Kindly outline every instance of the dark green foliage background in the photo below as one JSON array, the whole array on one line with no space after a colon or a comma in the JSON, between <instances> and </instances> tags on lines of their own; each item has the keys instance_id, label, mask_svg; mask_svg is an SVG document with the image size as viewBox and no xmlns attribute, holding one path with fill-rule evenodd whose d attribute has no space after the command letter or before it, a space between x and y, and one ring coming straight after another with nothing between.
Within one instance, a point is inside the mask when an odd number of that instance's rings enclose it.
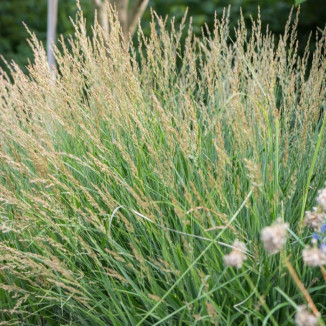
<instances>
[{"instance_id":1,"label":"dark green foliage background","mask_svg":"<svg viewBox=\"0 0 326 326\"><path fill-rule=\"evenodd\" d=\"M250 23L250 15L257 16L257 5L261 7L261 14L264 25L268 24L271 30L277 34L282 33L294 0L188 0L150 0L150 6L161 15L176 16L178 22L182 18L187 7L189 8L189 16L193 16L193 24L195 33L200 34L205 21L211 27L213 23L215 10L220 17L224 7L231 5L231 26L235 25L239 17L240 6L246 19ZM9 61L13 59L22 67L26 65L31 55L31 51L26 41L28 34L22 22L26 23L31 31L35 32L40 40L46 41L47 0L0 0L0 53ZM310 31L314 31L317 27L323 28L325 24L326 10L326 0L309 0L301 4L301 10L299 30L299 44L301 52L304 47ZM74 17L77 9L75 0L59 0L58 33L66 36L74 31L69 17ZM81 4L90 25L94 17L92 0L81 0ZM143 17L143 25L146 33L148 30L151 12L148 8ZM0 65L4 67L3 61Z\"/></svg>"}]
</instances>

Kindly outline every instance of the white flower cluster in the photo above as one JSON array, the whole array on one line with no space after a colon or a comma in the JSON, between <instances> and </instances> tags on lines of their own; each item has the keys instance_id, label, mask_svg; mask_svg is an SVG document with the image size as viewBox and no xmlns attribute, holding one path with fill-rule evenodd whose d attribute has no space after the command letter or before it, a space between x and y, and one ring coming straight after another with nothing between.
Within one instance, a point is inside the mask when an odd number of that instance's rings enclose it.
<instances>
[{"instance_id":1,"label":"white flower cluster","mask_svg":"<svg viewBox=\"0 0 326 326\"><path fill-rule=\"evenodd\" d=\"M288 223L283 223L279 218L276 223L270 226L263 228L261 235L261 238L263 242L265 248L268 253L273 254L278 253L286 242L286 237L287 233Z\"/></svg>"},{"instance_id":2,"label":"white flower cluster","mask_svg":"<svg viewBox=\"0 0 326 326\"><path fill-rule=\"evenodd\" d=\"M317 325L318 319L317 317L312 314L307 310L305 306L299 306L299 308L295 316L295 321L298 326L313 326Z\"/></svg>"},{"instance_id":3,"label":"white flower cluster","mask_svg":"<svg viewBox=\"0 0 326 326\"><path fill-rule=\"evenodd\" d=\"M326 255L321 249L315 247L313 248L304 249L302 252L302 254L303 260L307 266L312 266L316 267L317 266L321 266L326 264Z\"/></svg>"},{"instance_id":4,"label":"white flower cluster","mask_svg":"<svg viewBox=\"0 0 326 326\"><path fill-rule=\"evenodd\" d=\"M227 266L233 266L231 267L241 268L243 263L247 258L245 252L246 254L246 245L242 242L236 239L234 242L232 247L233 249L230 253L230 254L224 256L224 261Z\"/></svg>"},{"instance_id":5,"label":"white flower cluster","mask_svg":"<svg viewBox=\"0 0 326 326\"><path fill-rule=\"evenodd\" d=\"M313 239L314 245L312 248L307 248L302 251L302 256L304 261L307 266L314 266L312 267L322 266L326 264L325 238L326 214L326 188L319 190L318 195L316 199L318 206L314 207L312 211L307 211L306 213L305 222L307 226L315 231L313 235ZM317 245L318 241L321 243L318 249Z\"/></svg>"},{"instance_id":6,"label":"white flower cluster","mask_svg":"<svg viewBox=\"0 0 326 326\"><path fill-rule=\"evenodd\" d=\"M319 190L318 195L316 199L317 202L323 210L325 213L326 211L326 187L323 189Z\"/></svg>"},{"instance_id":7,"label":"white flower cluster","mask_svg":"<svg viewBox=\"0 0 326 326\"><path fill-rule=\"evenodd\" d=\"M315 230L319 230L321 227L326 218L326 214L323 212L318 211L317 207L314 207L312 211L306 211L305 220L304 220L306 225L311 229Z\"/></svg>"},{"instance_id":8,"label":"white flower cluster","mask_svg":"<svg viewBox=\"0 0 326 326\"><path fill-rule=\"evenodd\" d=\"M289 224L284 222L279 218L275 223L262 229L261 237L265 250L270 254L275 254L281 251L287 240L287 232ZM314 207L312 211L306 211L305 224L310 228L314 230L316 235L326 232L326 187L325 189L320 190L316 199L318 206ZM318 238L315 238L314 246L305 248L302 252L303 261L308 266L313 266L313 267L326 265L326 251L322 250L322 245L319 249L316 245ZM242 242L236 239L233 244L231 252L223 257L226 265L238 268L242 268L243 262L247 259L246 252L246 245ZM296 325L301 326L313 326L317 325L319 318L317 309L313 314L307 310L306 306L300 306L295 316Z\"/></svg>"},{"instance_id":9,"label":"white flower cluster","mask_svg":"<svg viewBox=\"0 0 326 326\"><path fill-rule=\"evenodd\" d=\"M318 205L317 207L313 207L313 211L308 211L306 212L305 221L306 225L310 228L316 230L314 231L319 231L323 223L325 223L326 219L326 188L319 190L316 200Z\"/></svg>"}]
</instances>

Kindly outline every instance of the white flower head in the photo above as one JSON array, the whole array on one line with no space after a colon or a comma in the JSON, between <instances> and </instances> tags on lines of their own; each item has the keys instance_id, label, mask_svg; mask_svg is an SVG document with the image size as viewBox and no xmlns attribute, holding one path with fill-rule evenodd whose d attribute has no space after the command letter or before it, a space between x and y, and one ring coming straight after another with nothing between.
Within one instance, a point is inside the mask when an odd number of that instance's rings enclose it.
<instances>
[{"instance_id":1,"label":"white flower head","mask_svg":"<svg viewBox=\"0 0 326 326\"><path fill-rule=\"evenodd\" d=\"M312 266L316 267L317 266L321 266L326 264L326 255L323 251L323 250L316 247L312 247L314 248L310 248L302 250L302 255L304 262L307 266Z\"/></svg>"},{"instance_id":2,"label":"white flower head","mask_svg":"<svg viewBox=\"0 0 326 326\"><path fill-rule=\"evenodd\" d=\"M314 206L313 211L306 211L305 220L304 220L306 225L310 228L315 230L319 230L324 221L326 216L325 213L321 212L318 212L317 207L315 207Z\"/></svg>"},{"instance_id":3,"label":"white flower head","mask_svg":"<svg viewBox=\"0 0 326 326\"><path fill-rule=\"evenodd\" d=\"M297 326L313 326L317 325L318 319L317 317L312 314L307 310L305 306L299 306L299 308L295 316L295 321Z\"/></svg>"},{"instance_id":4,"label":"white flower head","mask_svg":"<svg viewBox=\"0 0 326 326\"><path fill-rule=\"evenodd\" d=\"M320 190L319 189L318 195L316 199L317 203L320 205L324 212L326 212L326 187L324 188Z\"/></svg>"},{"instance_id":5,"label":"white flower head","mask_svg":"<svg viewBox=\"0 0 326 326\"><path fill-rule=\"evenodd\" d=\"M233 249L230 253L230 254L224 256L224 261L227 266L233 266L231 267L241 268L243 263L247 258L246 253L245 255L246 249L246 245L242 242L236 239L233 244Z\"/></svg>"},{"instance_id":6,"label":"white flower head","mask_svg":"<svg viewBox=\"0 0 326 326\"><path fill-rule=\"evenodd\" d=\"M261 238L263 242L265 248L268 253L273 254L278 253L286 242L286 237L287 233L288 223L283 223L282 220L278 219L276 223L270 226L263 228L261 235Z\"/></svg>"}]
</instances>

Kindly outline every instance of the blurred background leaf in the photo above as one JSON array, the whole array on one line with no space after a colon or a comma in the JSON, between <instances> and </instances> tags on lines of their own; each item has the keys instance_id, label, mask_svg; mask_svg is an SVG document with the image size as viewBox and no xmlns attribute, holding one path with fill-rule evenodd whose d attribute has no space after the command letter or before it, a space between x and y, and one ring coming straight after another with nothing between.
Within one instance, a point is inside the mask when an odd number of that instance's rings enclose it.
<instances>
[{"instance_id":1,"label":"blurred background leaf","mask_svg":"<svg viewBox=\"0 0 326 326\"><path fill-rule=\"evenodd\" d=\"M295 5L297 6L306 1L308 0L295 0Z\"/></svg>"}]
</instances>

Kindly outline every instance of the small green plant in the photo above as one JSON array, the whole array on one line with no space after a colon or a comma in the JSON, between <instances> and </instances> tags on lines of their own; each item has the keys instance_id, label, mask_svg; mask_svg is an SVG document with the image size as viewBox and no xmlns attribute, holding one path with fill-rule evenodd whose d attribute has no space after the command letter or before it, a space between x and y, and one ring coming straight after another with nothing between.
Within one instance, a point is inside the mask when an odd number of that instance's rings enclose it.
<instances>
[{"instance_id":1,"label":"small green plant","mask_svg":"<svg viewBox=\"0 0 326 326\"><path fill-rule=\"evenodd\" d=\"M154 14L149 38L139 31L139 48L128 48L123 44L117 16L110 11L110 33L105 37L99 26L94 26L92 35L87 35L83 15L79 12L74 23L75 33L69 40L71 51L62 39L62 51L56 50L57 72L53 80L42 45L33 34L30 41L35 55L26 75L15 65L9 66L11 77L2 72L0 80L0 325L285 325L323 323L326 310L324 294L326 287L321 268L312 268L303 262L302 251L312 234L303 226L306 210L310 209L325 180L326 143L325 134L325 61L326 31L318 31L315 51L310 54L308 45L303 56L297 56L296 28L298 20L289 21L277 46L270 31L262 31L260 20L252 22L250 39L242 17L233 40L229 35L229 12L216 20L215 28L198 39L189 27L185 44L180 43L185 21L179 26L169 25ZM272 237L276 224L281 238Z\"/></svg>"}]
</instances>

